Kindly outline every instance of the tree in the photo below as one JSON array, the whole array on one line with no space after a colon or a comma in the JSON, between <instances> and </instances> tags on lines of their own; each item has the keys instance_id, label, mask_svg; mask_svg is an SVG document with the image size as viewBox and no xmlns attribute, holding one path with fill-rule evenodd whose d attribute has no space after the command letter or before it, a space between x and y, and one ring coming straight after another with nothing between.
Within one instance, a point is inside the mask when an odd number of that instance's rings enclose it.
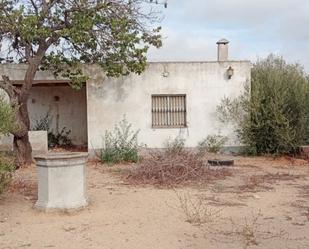
<instances>
[{"instance_id":1,"label":"tree","mask_svg":"<svg viewBox=\"0 0 309 249\"><path fill-rule=\"evenodd\" d=\"M19 165L32 163L32 151L28 136L28 132L30 125L27 102L37 70L50 70L56 75L70 79L72 88L79 89L89 76L83 74L82 63L95 63L101 65L106 72L107 76L115 77L132 73L140 74L146 67L146 52L150 46L161 47L160 27L150 28L158 18L158 13L155 9L146 7L147 0L2 0L0 4L0 29L1 53L5 55L3 62L26 63L28 67L24 77L24 82L21 88L16 88L7 75L3 75L0 87L5 90L9 97L11 106L16 109L15 118L18 128L13 132L14 138L14 148Z\"/></svg>"},{"instance_id":2,"label":"tree","mask_svg":"<svg viewBox=\"0 0 309 249\"><path fill-rule=\"evenodd\" d=\"M218 109L222 121L228 121L232 120L236 126L236 130L242 143L247 146L252 154L266 154L264 153L277 154L292 153L296 152L299 146L309 144L309 79L301 66L297 64L289 64L281 57L270 55L266 59L260 60L255 64L252 70L252 77L251 88L248 87L243 95L234 100L224 99Z\"/></svg>"}]
</instances>

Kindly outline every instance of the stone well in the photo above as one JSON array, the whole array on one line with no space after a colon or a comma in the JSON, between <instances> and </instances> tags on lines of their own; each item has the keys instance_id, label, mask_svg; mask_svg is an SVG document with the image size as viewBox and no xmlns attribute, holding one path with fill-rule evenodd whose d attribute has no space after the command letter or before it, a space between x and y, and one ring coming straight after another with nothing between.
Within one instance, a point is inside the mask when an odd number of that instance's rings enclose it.
<instances>
[{"instance_id":1,"label":"stone well","mask_svg":"<svg viewBox=\"0 0 309 249\"><path fill-rule=\"evenodd\" d=\"M88 153L81 153L76 152L72 153L49 153L35 157L38 171L38 199L35 205L36 208L45 210L54 209L58 209L62 210L83 208L88 204L86 196L86 180L85 167Z\"/></svg>"}]
</instances>

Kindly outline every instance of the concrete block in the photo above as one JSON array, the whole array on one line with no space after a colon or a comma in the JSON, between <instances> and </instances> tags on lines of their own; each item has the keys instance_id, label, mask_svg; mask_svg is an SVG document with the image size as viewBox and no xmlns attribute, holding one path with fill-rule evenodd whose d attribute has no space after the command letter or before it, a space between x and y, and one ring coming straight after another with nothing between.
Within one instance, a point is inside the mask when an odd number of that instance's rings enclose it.
<instances>
[{"instance_id":1,"label":"concrete block","mask_svg":"<svg viewBox=\"0 0 309 249\"><path fill-rule=\"evenodd\" d=\"M86 180L85 167L88 154L86 153L76 153L50 153L38 156L35 157L37 165L38 175L38 199L35 205L38 208L46 211L55 209L60 210L77 209L85 207L88 203L86 195Z\"/></svg>"},{"instance_id":2,"label":"concrete block","mask_svg":"<svg viewBox=\"0 0 309 249\"><path fill-rule=\"evenodd\" d=\"M31 146L32 146L33 155L39 155L37 154L47 153L48 149L48 138L47 131L29 131L28 133ZM4 136L0 137L0 151L13 151L13 135L7 135L9 136Z\"/></svg>"},{"instance_id":3,"label":"concrete block","mask_svg":"<svg viewBox=\"0 0 309 249\"><path fill-rule=\"evenodd\" d=\"M29 131L29 139L32 147L33 153L33 155L44 154L42 153L47 153L48 149L48 138L47 131Z\"/></svg>"}]
</instances>

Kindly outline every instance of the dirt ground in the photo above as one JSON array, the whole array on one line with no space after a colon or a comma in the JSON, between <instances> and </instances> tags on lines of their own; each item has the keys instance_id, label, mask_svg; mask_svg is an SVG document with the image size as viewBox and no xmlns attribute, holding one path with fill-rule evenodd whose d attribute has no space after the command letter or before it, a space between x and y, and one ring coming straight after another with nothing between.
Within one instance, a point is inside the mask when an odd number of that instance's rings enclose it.
<instances>
[{"instance_id":1,"label":"dirt ground","mask_svg":"<svg viewBox=\"0 0 309 249\"><path fill-rule=\"evenodd\" d=\"M16 172L11 188L0 200L0 248L41 248L86 249L90 248L117 249L144 249L148 248L179 249L183 248L202 249L281 248L293 249L300 248L309 248L309 162L286 158L275 159L263 157L255 158L235 157L235 165L230 169L233 174L225 179L204 184L199 186L173 189L160 189L149 186L131 186L120 178L120 173L123 168L133 167L129 165L109 167L91 162L87 167L88 193L90 204L86 209L77 212L43 213L33 208L36 198L36 174L35 167L20 170Z\"/></svg>"}]
</instances>

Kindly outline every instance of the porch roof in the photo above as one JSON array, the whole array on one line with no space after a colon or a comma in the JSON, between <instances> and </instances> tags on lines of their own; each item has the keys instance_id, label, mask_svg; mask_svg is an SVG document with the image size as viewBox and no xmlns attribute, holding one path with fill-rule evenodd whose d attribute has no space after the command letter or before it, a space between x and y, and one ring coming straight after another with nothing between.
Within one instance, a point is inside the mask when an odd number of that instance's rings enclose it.
<instances>
[{"instance_id":1,"label":"porch roof","mask_svg":"<svg viewBox=\"0 0 309 249\"><path fill-rule=\"evenodd\" d=\"M70 80L65 80L61 79L63 80L34 80L33 85L33 87L38 86L68 86L70 82ZM23 85L24 81L25 80L13 80L13 85L18 86L19 86Z\"/></svg>"}]
</instances>

